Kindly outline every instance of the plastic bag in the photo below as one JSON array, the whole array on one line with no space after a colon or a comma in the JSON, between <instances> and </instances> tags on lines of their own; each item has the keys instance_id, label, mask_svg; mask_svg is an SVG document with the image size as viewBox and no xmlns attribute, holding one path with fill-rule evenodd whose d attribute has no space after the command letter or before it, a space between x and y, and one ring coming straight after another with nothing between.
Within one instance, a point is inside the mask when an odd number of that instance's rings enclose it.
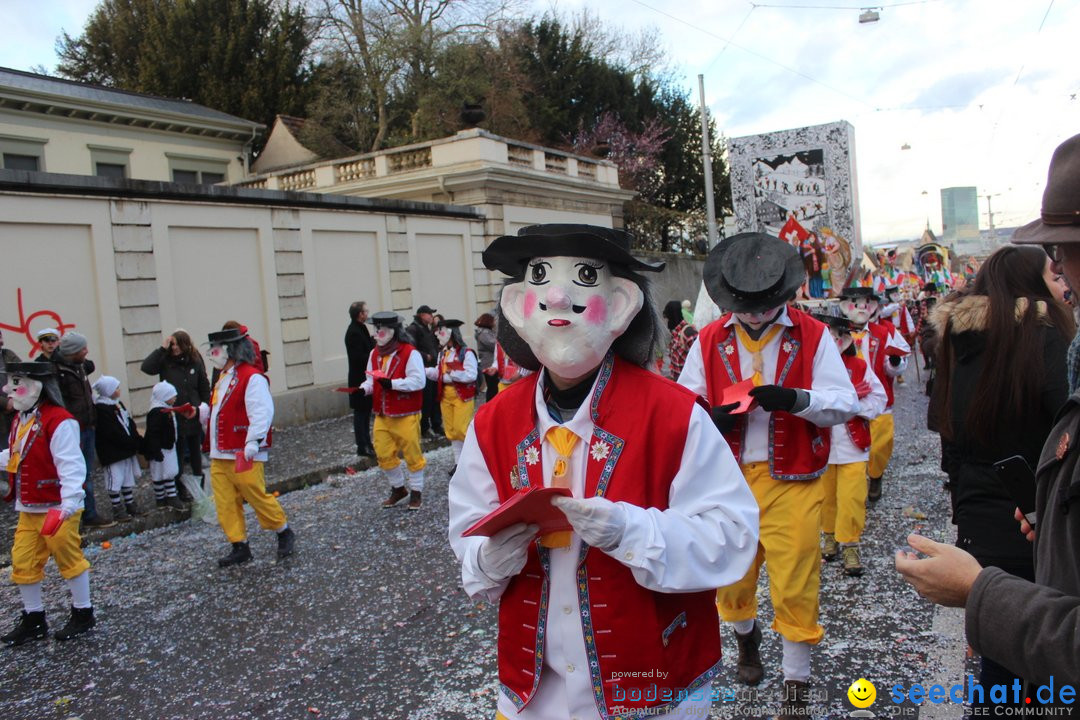
<instances>
[{"instance_id":1,"label":"plastic bag","mask_svg":"<svg viewBox=\"0 0 1080 720\"><path fill-rule=\"evenodd\" d=\"M192 519L199 519L211 525L218 523L213 494L207 491L195 476L184 474L180 479L192 498L191 513ZM204 482L209 482L209 478L204 478Z\"/></svg>"}]
</instances>

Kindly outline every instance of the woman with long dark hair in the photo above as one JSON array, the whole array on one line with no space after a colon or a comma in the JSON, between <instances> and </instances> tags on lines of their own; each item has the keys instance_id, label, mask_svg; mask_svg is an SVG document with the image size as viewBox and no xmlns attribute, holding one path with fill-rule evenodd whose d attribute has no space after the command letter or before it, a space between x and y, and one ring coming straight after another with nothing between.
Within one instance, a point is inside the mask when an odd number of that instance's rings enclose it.
<instances>
[{"instance_id":1,"label":"woman with long dark hair","mask_svg":"<svg viewBox=\"0 0 1080 720\"><path fill-rule=\"evenodd\" d=\"M954 523L957 527L957 545L974 555L983 566L997 566L1010 573L1034 580L1032 545L1020 534L1014 515L1016 503L997 479L992 463L1020 454L1034 469L1057 412L1068 396L1065 354L1076 329L1073 319L1061 301L1050 259L1040 247L1008 246L995 251L984 263L970 287L936 307L932 319L940 339L930 413L942 437L943 465L950 477ZM1011 658L983 658L980 682L984 685L1011 684L1015 676L1005 668Z\"/></svg>"}]
</instances>

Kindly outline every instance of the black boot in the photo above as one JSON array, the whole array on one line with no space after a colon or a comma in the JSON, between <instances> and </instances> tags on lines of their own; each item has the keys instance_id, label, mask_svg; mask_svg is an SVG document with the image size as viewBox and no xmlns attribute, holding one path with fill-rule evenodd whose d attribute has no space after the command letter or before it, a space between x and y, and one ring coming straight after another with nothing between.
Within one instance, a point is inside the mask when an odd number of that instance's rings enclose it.
<instances>
[{"instance_id":1,"label":"black boot","mask_svg":"<svg viewBox=\"0 0 1080 720\"><path fill-rule=\"evenodd\" d=\"M415 511L420 509L422 504L422 491L410 491L410 500L408 504L407 509L411 511Z\"/></svg>"},{"instance_id":2,"label":"black boot","mask_svg":"<svg viewBox=\"0 0 1080 720\"><path fill-rule=\"evenodd\" d=\"M177 495L168 496L162 501L164 506L170 508L177 510L183 510L187 508Z\"/></svg>"},{"instance_id":3,"label":"black boot","mask_svg":"<svg viewBox=\"0 0 1080 720\"><path fill-rule=\"evenodd\" d=\"M143 514L139 512L135 503L131 502L126 504L126 509L129 516L133 518Z\"/></svg>"},{"instance_id":4,"label":"black boot","mask_svg":"<svg viewBox=\"0 0 1080 720\"><path fill-rule=\"evenodd\" d=\"M54 634L55 638L60 641L69 640L88 631L95 626L96 622L92 607L88 608L76 608L72 605L70 618L63 628Z\"/></svg>"},{"instance_id":5,"label":"black boot","mask_svg":"<svg viewBox=\"0 0 1080 720\"><path fill-rule=\"evenodd\" d=\"M870 477L868 480L868 490L867 499L871 502L877 502L882 496L882 477Z\"/></svg>"},{"instance_id":6,"label":"black boot","mask_svg":"<svg viewBox=\"0 0 1080 720\"><path fill-rule=\"evenodd\" d=\"M759 626L755 620L752 630L746 634L735 633L739 652L737 664L737 674L740 682L747 685L754 686L760 683L763 677L763 668L759 649L762 637Z\"/></svg>"},{"instance_id":7,"label":"black boot","mask_svg":"<svg viewBox=\"0 0 1080 720\"><path fill-rule=\"evenodd\" d=\"M10 646L18 646L33 640L45 639L49 634L44 611L27 612L23 611L19 620L12 631L0 637L0 641Z\"/></svg>"},{"instance_id":8,"label":"black boot","mask_svg":"<svg viewBox=\"0 0 1080 720\"><path fill-rule=\"evenodd\" d=\"M247 542L234 542L232 545L232 551L226 556L218 560L219 567L226 567L246 563L252 559L252 555L249 546Z\"/></svg>"},{"instance_id":9,"label":"black boot","mask_svg":"<svg viewBox=\"0 0 1080 720\"><path fill-rule=\"evenodd\" d=\"M278 537L278 543L277 556L279 560L291 555L294 551L295 541L295 534L291 528L286 527L285 529L277 533Z\"/></svg>"},{"instance_id":10,"label":"black boot","mask_svg":"<svg viewBox=\"0 0 1080 720\"><path fill-rule=\"evenodd\" d=\"M130 521L131 518L123 504L114 504L112 507L112 511L113 521L122 523Z\"/></svg>"}]
</instances>

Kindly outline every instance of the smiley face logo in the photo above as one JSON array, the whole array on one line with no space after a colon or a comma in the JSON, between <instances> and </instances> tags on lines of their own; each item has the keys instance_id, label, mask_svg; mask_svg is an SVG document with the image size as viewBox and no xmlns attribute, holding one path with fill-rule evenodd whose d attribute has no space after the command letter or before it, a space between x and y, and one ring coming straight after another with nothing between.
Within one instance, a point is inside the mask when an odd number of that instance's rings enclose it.
<instances>
[{"instance_id":1,"label":"smiley face logo","mask_svg":"<svg viewBox=\"0 0 1080 720\"><path fill-rule=\"evenodd\" d=\"M876 689L873 684L864 678L858 678L848 689L847 696L852 705L857 708L866 708L873 704L876 699Z\"/></svg>"}]
</instances>

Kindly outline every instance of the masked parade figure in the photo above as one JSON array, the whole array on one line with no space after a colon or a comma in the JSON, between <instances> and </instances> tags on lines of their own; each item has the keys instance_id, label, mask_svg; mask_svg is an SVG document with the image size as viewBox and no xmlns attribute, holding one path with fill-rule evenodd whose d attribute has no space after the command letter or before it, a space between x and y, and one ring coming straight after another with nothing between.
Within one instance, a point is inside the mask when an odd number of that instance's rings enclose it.
<instances>
[{"instance_id":1,"label":"masked parade figure","mask_svg":"<svg viewBox=\"0 0 1080 720\"><path fill-rule=\"evenodd\" d=\"M420 447L420 416L423 406L423 392L426 382L425 370L421 353L407 341L400 317L394 312L380 312L372 316L376 345L368 359L367 378L361 386L362 390L373 397L373 409L376 415L373 428L373 443L378 463L390 485L390 494L381 507L390 508L409 497L408 510L420 510L426 461ZM408 489L406 489L406 475L401 466L403 456L408 472Z\"/></svg>"},{"instance_id":2,"label":"masked parade figure","mask_svg":"<svg viewBox=\"0 0 1080 720\"><path fill-rule=\"evenodd\" d=\"M726 444L697 396L647 369L661 335L643 274L663 269L632 258L626 232L585 225L537 225L495 240L483 255L486 266L510 275L499 300L499 340L518 365L540 372L517 381L477 411L449 489L449 535L468 595L499 604L498 662L500 685L496 718L614 718L640 714L699 718L711 705L711 685L720 667L720 644L712 588L738 580L750 565L757 547L757 507ZM518 522L489 537L462 537L465 530L523 488L566 487L572 496L553 500L573 529L536 538L538 525Z\"/></svg>"},{"instance_id":3,"label":"masked parade figure","mask_svg":"<svg viewBox=\"0 0 1080 720\"><path fill-rule=\"evenodd\" d=\"M841 293L840 310L852 325L852 334L857 355L865 360L878 376L885 388L887 396L887 404L885 410L871 421L871 445L867 467L868 481L867 499L875 503L882 495L882 478L892 454L894 439L894 419L892 413L894 398L893 380L905 372L910 348L905 340L890 324L873 322L880 308L879 299L873 289L864 287L848 287Z\"/></svg>"},{"instance_id":4,"label":"masked parade figure","mask_svg":"<svg viewBox=\"0 0 1080 720\"><path fill-rule=\"evenodd\" d=\"M219 522L233 550L217 562L223 568L252 560L244 518L243 503L247 502L253 509L260 526L277 533L277 556L279 561L294 552L295 535L278 500L266 492L264 469L272 439L271 434L274 406L267 378L255 365L256 354L244 328L209 332L209 358L212 366L221 372L213 388L209 412L204 406L200 413L208 423L204 447L210 454L212 487Z\"/></svg>"},{"instance_id":5,"label":"masked parade figure","mask_svg":"<svg viewBox=\"0 0 1080 720\"><path fill-rule=\"evenodd\" d=\"M437 394L440 405L445 436L450 442L454 453L455 469L474 410L478 369L476 353L465 345L459 328L463 325L462 320L444 319L435 326L435 334L441 348L436 366L426 369L428 379L437 381Z\"/></svg>"},{"instance_id":6,"label":"masked parade figure","mask_svg":"<svg viewBox=\"0 0 1080 720\"><path fill-rule=\"evenodd\" d=\"M806 278L799 252L779 238L760 233L743 233L722 241L708 256L702 274L711 299L730 312L704 328L688 355L678 383L708 398L715 421L735 455L760 508L760 541L752 567L738 582L717 585L716 603L723 620L733 623L739 648L738 677L745 684L756 685L764 678L759 649L762 635L757 622L756 590L761 564L767 563L771 598L775 613L773 628L783 636L783 670L786 692L781 717L805 716L809 699L810 647L820 642L825 632L818 622L818 596L820 581L819 517L824 491L819 479L825 471L830 452L830 427L849 420L858 410L858 400L836 346L822 323L788 305ZM754 407L745 413L730 414L741 407L724 401L725 389L752 379Z\"/></svg>"},{"instance_id":7,"label":"masked parade figure","mask_svg":"<svg viewBox=\"0 0 1080 720\"><path fill-rule=\"evenodd\" d=\"M14 500L18 518L12 550L11 578L19 587L24 609L14 630L0 637L4 643L15 646L47 637L48 631L41 593L45 565L50 557L54 559L71 595L71 616L67 624L54 635L57 640L68 640L89 630L96 624L90 599L89 564L82 552L79 525L84 499L85 462L80 446L80 426L72 415L65 411L53 363L30 362L7 364L8 383L2 389L11 400L17 415L10 428L8 449L0 451L0 465L9 473L10 489L5 500Z\"/></svg>"}]
</instances>

